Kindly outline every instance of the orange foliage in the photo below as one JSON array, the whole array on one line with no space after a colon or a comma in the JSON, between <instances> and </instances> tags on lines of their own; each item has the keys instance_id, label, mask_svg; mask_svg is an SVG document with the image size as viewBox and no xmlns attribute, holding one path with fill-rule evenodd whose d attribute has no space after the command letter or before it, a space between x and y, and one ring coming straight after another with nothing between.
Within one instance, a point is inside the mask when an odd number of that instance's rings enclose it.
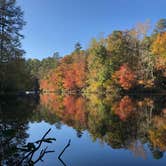
<instances>
[{"instance_id":1,"label":"orange foliage","mask_svg":"<svg viewBox=\"0 0 166 166\"><path fill-rule=\"evenodd\" d=\"M136 75L134 73L129 67L127 64L123 64L118 71L117 70L114 75L116 78L117 76L118 82L123 89L128 90L133 87L136 81L135 78L136 80Z\"/></svg>"},{"instance_id":2,"label":"orange foliage","mask_svg":"<svg viewBox=\"0 0 166 166\"><path fill-rule=\"evenodd\" d=\"M129 96L126 96L122 98L118 104L113 107L113 111L114 111L116 115L118 115L121 120L125 121L130 115L135 108L135 106L132 100Z\"/></svg>"},{"instance_id":3,"label":"orange foliage","mask_svg":"<svg viewBox=\"0 0 166 166\"><path fill-rule=\"evenodd\" d=\"M86 122L85 106L85 102L84 99L80 97L78 98L74 96L66 96L63 101L64 106L64 110L65 114L64 116L66 119L67 120L72 120L80 123L83 124Z\"/></svg>"},{"instance_id":4,"label":"orange foliage","mask_svg":"<svg viewBox=\"0 0 166 166\"><path fill-rule=\"evenodd\" d=\"M76 87L75 76L75 72L70 64L69 66L68 64L67 69L64 76L63 83L64 88L70 90L70 89L74 89Z\"/></svg>"},{"instance_id":5,"label":"orange foliage","mask_svg":"<svg viewBox=\"0 0 166 166\"><path fill-rule=\"evenodd\" d=\"M41 89L46 90L50 90L54 91L59 90L73 90L82 89L85 85L85 59L84 55L80 54L80 55L67 56L61 59L57 68L52 70L45 78L40 81L40 85Z\"/></svg>"},{"instance_id":6,"label":"orange foliage","mask_svg":"<svg viewBox=\"0 0 166 166\"><path fill-rule=\"evenodd\" d=\"M71 126L79 127L82 126L86 126L87 120L87 114L85 110L86 108L85 109L86 104L85 103L85 99L81 97L71 96L64 96L64 97L56 95L55 93L50 93L48 94L44 94L40 96L41 105L44 106L49 109L49 111L57 116L65 123Z\"/></svg>"},{"instance_id":7,"label":"orange foliage","mask_svg":"<svg viewBox=\"0 0 166 166\"><path fill-rule=\"evenodd\" d=\"M66 69L63 82L64 84L64 88L68 90L76 89L80 88L80 89L84 87L85 83L85 63L83 62L78 62L76 63L72 63L74 64L67 65L67 69Z\"/></svg>"}]
</instances>

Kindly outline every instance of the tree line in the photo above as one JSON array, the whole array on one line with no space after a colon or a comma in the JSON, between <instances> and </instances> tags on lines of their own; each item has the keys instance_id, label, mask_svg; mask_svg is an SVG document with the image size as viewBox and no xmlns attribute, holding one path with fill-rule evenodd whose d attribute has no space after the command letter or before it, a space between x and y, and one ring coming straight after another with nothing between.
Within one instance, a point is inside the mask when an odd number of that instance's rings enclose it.
<instances>
[{"instance_id":1,"label":"tree line","mask_svg":"<svg viewBox=\"0 0 166 166\"><path fill-rule=\"evenodd\" d=\"M148 33L150 25L148 21L144 23L138 23L135 27L130 30L116 30L106 37L98 39L93 39L90 44L89 48L84 51L78 42L75 46L75 50L71 54L59 59L57 66L46 73L40 80L40 85L41 89L45 90L62 92L69 91L97 92L108 92L127 91L137 89L153 89L155 88L160 89L164 89L166 85L166 50L165 46L166 42L166 19L160 19L156 24L155 28L151 34Z\"/></svg>"},{"instance_id":2,"label":"tree line","mask_svg":"<svg viewBox=\"0 0 166 166\"><path fill-rule=\"evenodd\" d=\"M62 57L61 58L57 52L52 56L42 60L34 59L25 60L24 55L25 51L21 47L21 41L23 38L21 31L25 23L23 16L23 12L20 7L16 5L16 0L0 0L0 79L0 89L1 93L13 90L25 90L34 88L34 81L39 78L40 82L40 89L45 90L63 92L69 91L94 92L109 92L126 91L143 88L144 89L151 89L155 88L160 89L164 89L166 85L166 19L160 19L157 23L152 33L148 33L150 25L148 21L144 23L139 23L133 28L129 30L116 30L106 37L98 39L93 39L87 49L83 50L80 43L76 43L74 51L69 55Z\"/></svg>"}]
</instances>

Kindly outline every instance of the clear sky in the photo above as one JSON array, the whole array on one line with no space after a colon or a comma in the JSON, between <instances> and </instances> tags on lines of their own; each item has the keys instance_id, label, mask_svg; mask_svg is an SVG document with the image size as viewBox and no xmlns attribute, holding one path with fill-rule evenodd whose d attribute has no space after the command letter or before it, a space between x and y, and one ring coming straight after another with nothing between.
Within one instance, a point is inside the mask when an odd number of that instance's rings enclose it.
<instances>
[{"instance_id":1,"label":"clear sky","mask_svg":"<svg viewBox=\"0 0 166 166\"><path fill-rule=\"evenodd\" d=\"M27 24L24 28L23 33L26 38L22 41L23 47L27 53L26 54L26 58L37 58L41 59L45 57L50 56L57 51L63 56L70 53L74 48L74 44L79 41L82 44L83 48L87 48L91 39L94 37L98 37L102 34L106 35L110 34L114 30L123 30L132 28L137 22L145 22L145 20L150 19L153 26L158 19L162 18L166 18L166 0L17 0L18 4L21 6L25 13L24 17Z\"/></svg>"}]
</instances>

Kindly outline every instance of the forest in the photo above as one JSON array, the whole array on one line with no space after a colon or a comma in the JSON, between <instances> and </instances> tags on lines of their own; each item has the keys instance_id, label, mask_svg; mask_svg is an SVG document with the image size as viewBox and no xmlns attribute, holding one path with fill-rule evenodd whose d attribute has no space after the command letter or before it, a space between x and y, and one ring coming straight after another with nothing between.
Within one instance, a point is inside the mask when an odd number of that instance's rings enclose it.
<instances>
[{"instance_id":1,"label":"forest","mask_svg":"<svg viewBox=\"0 0 166 166\"><path fill-rule=\"evenodd\" d=\"M69 55L63 56L65 57L59 59L57 65L46 73L43 76L40 80L40 88L44 91L67 92L99 93L110 93L115 94L118 92L124 92L128 91L135 92L142 90L143 91L160 91L165 89L166 83L166 19L161 19L157 22L153 31L149 35L150 26L149 22L142 23L138 23L135 27L130 30L123 30L125 31L116 30L106 37L102 37L98 39L93 38L88 49L84 50L83 51L80 43L76 43L74 51Z\"/></svg>"},{"instance_id":2,"label":"forest","mask_svg":"<svg viewBox=\"0 0 166 166\"><path fill-rule=\"evenodd\" d=\"M23 12L20 7L17 6L15 0L5 1L1 0L0 7L0 79L0 93L3 93L13 91L18 91L33 90L35 80L39 80L40 88L41 91L50 91L63 93L67 92L96 93L110 93L115 94L118 92L124 92L128 91L135 92L142 90L160 91L165 89L166 83L166 19L160 19L156 24L153 30L150 27L149 21L142 23L137 23L135 27L129 30L116 30L105 37L93 38L87 49L83 50L81 44L77 42L73 51L70 55L60 56L58 52L56 52L51 56L42 60L34 59L25 59L24 56L25 51L21 48L21 41L24 36L20 33L25 24L26 24L23 17Z\"/></svg>"}]
</instances>

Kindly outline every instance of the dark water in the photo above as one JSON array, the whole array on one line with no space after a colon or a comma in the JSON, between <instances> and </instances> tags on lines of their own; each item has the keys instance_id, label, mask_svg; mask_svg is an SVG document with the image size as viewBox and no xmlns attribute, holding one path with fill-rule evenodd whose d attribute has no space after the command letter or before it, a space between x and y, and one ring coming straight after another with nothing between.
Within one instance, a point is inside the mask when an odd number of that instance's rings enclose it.
<instances>
[{"instance_id":1,"label":"dark water","mask_svg":"<svg viewBox=\"0 0 166 166\"><path fill-rule=\"evenodd\" d=\"M51 127L51 130L48 136L56 138L56 141L51 144L43 144L42 148L48 146L48 150L55 150L55 152L46 154L43 159L43 163L39 161L37 165L50 166L61 166L65 165L70 166L99 166L122 165L149 165L162 166L166 165L166 96L122 96L117 98L110 96L101 97L101 96L92 95L87 98L78 96L58 96L54 94L46 94L40 96L40 100L34 97L18 97L20 98L11 97L6 99L2 98L0 102L0 157L1 165L12 165L13 160L20 160L26 154L17 149L21 147L29 142L33 142L40 139L47 130ZM71 145L66 149L61 158L63 161L58 160L58 156L67 144L70 138L71 140ZM35 156L34 154L34 159L38 157L40 151L39 150Z\"/></svg>"}]
</instances>

